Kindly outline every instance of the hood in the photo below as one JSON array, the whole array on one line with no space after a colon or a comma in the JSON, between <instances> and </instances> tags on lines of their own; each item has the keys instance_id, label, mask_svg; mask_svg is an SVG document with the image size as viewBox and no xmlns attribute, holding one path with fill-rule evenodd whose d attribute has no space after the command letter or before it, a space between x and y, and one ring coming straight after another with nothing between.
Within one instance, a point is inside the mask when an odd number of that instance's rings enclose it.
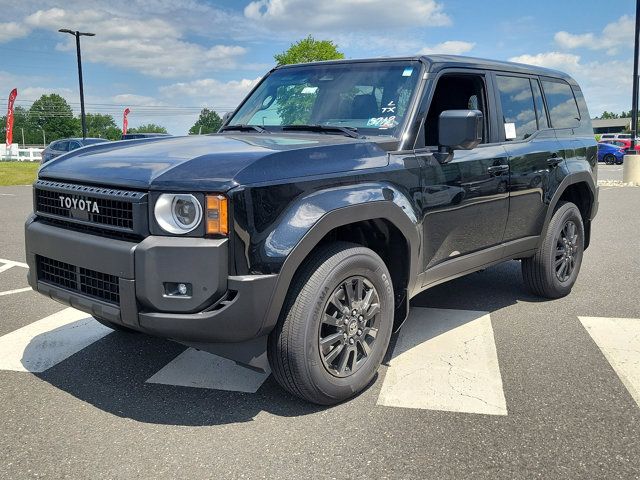
<instances>
[{"instance_id":1,"label":"hood","mask_svg":"<svg viewBox=\"0 0 640 480\"><path fill-rule=\"evenodd\" d=\"M209 135L130 140L93 145L63 155L45 164L39 171L40 178L110 186L157 190L224 192L237 185L241 185L385 166L388 161L386 152L373 142L334 135L314 134L215 134Z\"/></svg>"}]
</instances>

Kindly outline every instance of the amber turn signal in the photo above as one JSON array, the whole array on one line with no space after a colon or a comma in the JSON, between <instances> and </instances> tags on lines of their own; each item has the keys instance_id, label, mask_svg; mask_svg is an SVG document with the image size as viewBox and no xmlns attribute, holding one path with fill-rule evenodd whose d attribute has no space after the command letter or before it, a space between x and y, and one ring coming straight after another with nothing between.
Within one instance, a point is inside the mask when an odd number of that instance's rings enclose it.
<instances>
[{"instance_id":1,"label":"amber turn signal","mask_svg":"<svg viewBox=\"0 0 640 480\"><path fill-rule=\"evenodd\" d=\"M227 235L229 231L228 220L228 199L221 195L208 195L206 198L206 214L205 218L206 222L206 235Z\"/></svg>"}]
</instances>

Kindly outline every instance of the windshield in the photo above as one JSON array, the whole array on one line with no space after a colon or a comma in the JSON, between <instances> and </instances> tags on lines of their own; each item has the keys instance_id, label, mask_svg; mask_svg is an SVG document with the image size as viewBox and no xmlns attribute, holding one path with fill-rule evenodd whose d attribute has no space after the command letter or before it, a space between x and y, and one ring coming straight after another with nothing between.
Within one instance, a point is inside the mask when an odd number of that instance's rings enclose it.
<instances>
[{"instance_id":1,"label":"windshield","mask_svg":"<svg viewBox=\"0 0 640 480\"><path fill-rule=\"evenodd\" d=\"M268 130L276 130L280 127L295 125L316 125L357 129L358 133L368 136L373 135L396 136L410 105L420 73L420 63L416 61L384 62L354 63L300 66L278 69L268 76L250 96L230 121L229 125L249 125L263 127Z\"/></svg>"}]
</instances>

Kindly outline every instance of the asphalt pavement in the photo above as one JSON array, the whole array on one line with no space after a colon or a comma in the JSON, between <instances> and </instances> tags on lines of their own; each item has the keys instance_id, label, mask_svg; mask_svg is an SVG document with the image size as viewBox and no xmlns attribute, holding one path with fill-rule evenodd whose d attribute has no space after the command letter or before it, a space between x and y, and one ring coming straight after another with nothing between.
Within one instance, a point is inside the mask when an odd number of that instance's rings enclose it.
<instances>
[{"instance_id":1,"label":"asphalt pavement","mask_svg":"<svg viewBox=\"0 0 640 480\"><path fill-rule=\"evenodd\" d=\"M141 335L111 332L84 316L26 289L22 223L31 209L31 187L0 187L0 374L0 478L407 478L461 479L466 478L640 478L640 279L640 187L602 187L591 247L586 252L578 281L569 297L545 302L525 292L518 262L510 262L437 286L414 299L408 327L394 337L384 366L373 384L355 399L330 408L309 405L285 393L270 376L257 377L215 358L168 341ZM612 167L600 167L600 177L617 174Z\"/></svg>"},{"instance_id":2,"label":"asphalt pavement","mask_svg":"<svg viewBox=\"0 0 640 480\"><path fill-rule=\"evenodd\" d=\"M623 165L609 165L599 164L598 177L599 181L609 181L622 182L623 178Z\"/></svg>"}]
</instances>

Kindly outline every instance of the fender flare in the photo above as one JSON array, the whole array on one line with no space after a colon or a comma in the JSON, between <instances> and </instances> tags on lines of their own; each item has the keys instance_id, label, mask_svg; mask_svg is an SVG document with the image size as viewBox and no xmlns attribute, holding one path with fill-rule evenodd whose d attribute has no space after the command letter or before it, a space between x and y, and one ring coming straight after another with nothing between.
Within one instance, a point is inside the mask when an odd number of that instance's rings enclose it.
<instances>
[{"instance_id":1,"label":"fender flare","mask_svg":"<svg viewBox=\"0 0 640 480\"><path fill-rule=\"evenodd\" d=\"M539 247L543 242L547 232L548 226L555 211L557 204L561 197L569 186L578 183L586 183L592 195L590 218L584 220L589 223L594 217L597 211L598 192L592 174L586 171L577 172L568 174L560 183L555 191L553 196L550 200L538 246Z\"/></svg>"},{"instance_id":2,"label":"fender flare","mask_svg":"<svg viewBox=\"0 0 640 480\"><path fill-rule=\"evenodd\" d=\"M404 209L392 200L376 200L363 203L339 207L326 213L305 233L303 237L288 255L283 264L260 330L258 335L264 335L269 333L277 322L292 280L299 268L310 253L319 243L325 235L335 228L362 221L378 219L383 219L388 221L400 231L406 240L409 254L408 262L409 270L407 292L411 292L417 277L416 270L419 264L420 241L416 222L406 213Z\"/></svg>"}]
</instances>

